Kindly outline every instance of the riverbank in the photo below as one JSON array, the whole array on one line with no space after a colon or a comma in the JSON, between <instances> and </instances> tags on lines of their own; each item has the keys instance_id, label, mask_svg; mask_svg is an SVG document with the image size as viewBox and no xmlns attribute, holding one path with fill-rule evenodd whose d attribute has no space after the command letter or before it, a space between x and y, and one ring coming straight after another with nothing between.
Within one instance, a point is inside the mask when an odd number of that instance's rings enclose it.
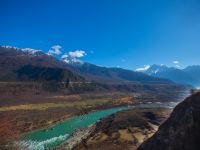
<instances>
[{"instance_id":1,"label":"riverbank","mask_svg":"<svg viewBox=\"0 0 200 150\"><path fill-rule=\"evenodd\" d=\"M56 123L51 126L33 131L33 132L26 133L25 132L24 137L28 135L30 138L34 136L36 132L41 132L36 136L35 142L33 139L33 141L28 138L25 140L20 141L17 145L22 149L37 149L42 150L47 148L45 145L51 144L52 148L50 147L47 149L54 149L52 150L59 149L65 149L69 150L74 148L75 146L79 144L89 136L95 129L96 125L96 121L97 121L103 117L121 110L127 109L127 107L124 107L114 106L111 108L94 110L90 112L87 112L90 114L85 114L81 116L75 116L67 119L61 122ZM55 127L61 125L62 127L62 123L64 125L63 129L70 128L73 126L77 126L76 127L75 131L69 131L63 135L60 135L64 133L61 133L54 137L49 137L49 140L48 138L43 141L37 141L36 139L39 138L45 134L49 131L55 131L60 130L59 127ZM55 142L61 140L59 146L55 146L54 148L53 143L55 139ZM77 121L81 124L83 124L83 128L76 123ZM101 116L94 116L95 113L99 114ZM84 122L85 119L89 121L88 123ZM75 124L71 123L75 119ZM69 121L70 122L69 124L65 124ZM79 122L77 118L80 118ZM105 112L105 114L101 113ZM87 119L89 118L90 120ZM94 124L91 123L93 122Z\"/></svg>"},{"instance_id":2,"label":"riverbank","mask_svg":"<svg viewBox=\"0 0 200 150\"><path fill-rule=\"evenodd\" d=\"M103 118L115 113L118 112L129 109L134 109L139 110L150 109L154 110L163 108L168 109L172 108L174 107L176 103L172 102L164 103L157 102L155 103L139 104L130 106L122 107L114 107L107 109L93 111L87 114L82 115L73 117L62 122L57 123L50 127L45 129L36 130L25 135L21 142L23 147L27 147L30 149L38 149L42 150L48 148L57 147L63 143L64 143L64 141L70 137L70 141L67 145L72 148L88 136L89 136L91 132L88 127L93 124L94 124ZM148 130L149 134L148 135L142 135L139 133L140 137L137 141L143 141L142 136L145 138L149 138L150 133L151 134L153 134L151 130ZM156 131L156 125L153 124L155 123L150 122L146 122L148 126L148 128L150 128ZM82 133L81 135L77 134L73 134L77 132L77 131ZM121 133L125 134L126 130L122 130ZM125 123L126 126L126 122L122 122L121 125ZM131 120L130 119L131 115L127 119ZM145 133L141 133L143 134L147 134L145 130ZM70 142L72 142L71 145L70 144L69 146ZM140 132L139 129L137 132ZM141 126L143 125L138 125ZM131 130L133 129L128 129Z\"/></svg>"},{"instance_id":3,"label":"riverbank","mask_svg":"<svg viewBox=\"0 0 200 150\"><path fill-rule=\"evenodd\" d=\"M77 130L89 127L90 125L94 124L100 120L101 119L105 117L115 113L119 111L122 111L128 109L128 107L113 107L115 108L106 109L93 112L84 115L78 116L73 117L62 122L55 124L49 128L34 131L24 135L20 143L19 141L19 146L25 147L32 150L33 149L42 150L56 147L60 145L70 136L74 134ZM81 139L78 137L77 137L77 138ZM79 130L82 131L84 130ZM85 130L84 131L87 133Z\"/></svg>"},{"instance_id":4,"label":"riverbank","mask_svg":"<svg viewBox=\"0 0 200 150\"><path fill-rule=\"evenodd\" d=\"M83 141L87 139L94 131L96 127L96 124L92 124L94 125L91 125L87 127L80 129L76 130L64 143L59 146L53 149L60 150L64 149L68 150L71 150Z\"/></svg>"},{"instance_id":5,"label":"riverbank","mask_svg":"<svg viewBox=\"0 0 200 150\"><path fill-rule=\"evenodd\" d=\"M73 150L114 150L112 149L119 150L123 149L130 150L134 150L145 140L152 136L157 130L160 124L166 120L169 116L172 110L173 109L167 108L135 108L133 109L126 110L119 112L118 112L103 119L101 121L96 124L96 128L95 129L86 139L82 140L82 142L74 147Z\"/></svg>"}]
</instances>

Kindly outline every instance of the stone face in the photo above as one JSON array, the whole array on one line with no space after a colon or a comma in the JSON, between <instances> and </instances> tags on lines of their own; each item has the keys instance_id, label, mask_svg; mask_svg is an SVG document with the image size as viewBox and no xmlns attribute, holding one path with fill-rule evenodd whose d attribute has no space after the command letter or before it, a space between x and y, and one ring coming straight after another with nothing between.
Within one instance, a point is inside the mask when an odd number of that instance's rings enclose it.
<instances>
[{"instance_id":1,"label":"stone face","mask_svg":"<svg viewBox=\"0 0 200 150\"><path fill-rule=\"evenodd\" d=\"M149 139L141 145L138 149L139 150L199 150L200 148L200 93L196 93L191 96L178 105L177 106L167 121L160 126L158 131Z\"/></svg>"}]
</instances>

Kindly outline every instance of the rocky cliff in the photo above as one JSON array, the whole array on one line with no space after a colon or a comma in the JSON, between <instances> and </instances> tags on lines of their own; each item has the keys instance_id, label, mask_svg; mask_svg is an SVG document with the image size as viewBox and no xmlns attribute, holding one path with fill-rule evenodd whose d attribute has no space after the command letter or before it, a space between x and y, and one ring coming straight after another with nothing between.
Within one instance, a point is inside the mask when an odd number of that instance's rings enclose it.
<instances>
[{"instance_id":1,"label":"rocky cliff","mask_svg":"<svg viewBox=\"0 0 200 150\"><path fill-rule=\"evenodd\" d=\"M139 150L199 150L200 148L200 92L194 94L186 99L176 107L171 115L167 121L159 127L159 130L149 139L141 145L138 149Z\"/></svg>"}]
</instances>

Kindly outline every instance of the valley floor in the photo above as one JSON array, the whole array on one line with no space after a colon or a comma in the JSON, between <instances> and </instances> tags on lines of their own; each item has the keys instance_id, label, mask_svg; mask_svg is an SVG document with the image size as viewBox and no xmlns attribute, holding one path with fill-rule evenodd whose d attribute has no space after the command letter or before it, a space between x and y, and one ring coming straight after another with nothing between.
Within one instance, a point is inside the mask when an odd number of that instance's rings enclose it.
<instances>
[{"instance_id":1,"label":"valley floor","mask_svg":"<svg viewBox=\"0 0 200 150\"><path fill-rule=\"evenodd\" d=\"M36 129L45 128L57 122L61 122L75 115L85 114L91 111L104 109L107 108L125 105L134 103L134 99L133 96L123 94L109 93L104 93L104 95L100 94L93 94L93 96L86 94L78 95L48 95L27 97L27 96L23 97L7 98L5 99L1 98L0 104L2 102L0 109L0 148L2 148L8 143L14 140L18 140L22 134Z\"/></svg>"},{"instance_id":2,"label":"valley floor","mask_svg":"<svg viewBox=\"0 0 200 150\"><path fill-rule=\"evenodd\" d=\"M146 103L149 102L156 102L168 100L172 102L172 97L175 99L174 95L157 95L149 93L142 94L140 93L127 93L113 92L107 93L91 93L83 94L65 95L59 94L49 95L41 95L7 96L0 96L0 145L0 149L5 149L5 145L13 141L19 140L22 134L35 130L48 127L58 122L61 122L73 116L84 114L97 110L120 106L125 106L135 104L142 102ZM94 131L95 132L89 132L85 138L75 149L79 149L83 150L87 149L91 150L96 149L104 150L125 148L128 149L134 149L144 140L150 136L156 131L159 124L168 117L171 110L169 109L132 109L126 111L120 112L115 115L112 115L104 119L98 123ZM110 145L105 147L102 145Z\"/></svg>"}]
</instances>

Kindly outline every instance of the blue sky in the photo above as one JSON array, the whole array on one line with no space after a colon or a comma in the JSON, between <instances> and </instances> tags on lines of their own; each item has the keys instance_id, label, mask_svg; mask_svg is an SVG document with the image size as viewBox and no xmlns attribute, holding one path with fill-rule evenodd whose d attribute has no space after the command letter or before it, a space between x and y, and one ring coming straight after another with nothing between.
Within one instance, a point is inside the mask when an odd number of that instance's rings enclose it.
<instances>
[{"instance_id":1,"label":"blue sky","mask_svg":"<svg viewBox=\"0 0 200 150\"><path fill-rule=\"evenodd\" d=\"M76 50L84 51L88 54L80 59L99 65L113 67L119 66L124 68L133 69L150 64L165 64L171 66L175 65L172 61L178 61L181 67L194 64L200 64L200 0L110 0L0 0L0 45L8 45L25 48L26 47L37 49L41 49L47 52L54 45L61 45L62 54L72 52Z\"/></svg>"}]
</instances>

